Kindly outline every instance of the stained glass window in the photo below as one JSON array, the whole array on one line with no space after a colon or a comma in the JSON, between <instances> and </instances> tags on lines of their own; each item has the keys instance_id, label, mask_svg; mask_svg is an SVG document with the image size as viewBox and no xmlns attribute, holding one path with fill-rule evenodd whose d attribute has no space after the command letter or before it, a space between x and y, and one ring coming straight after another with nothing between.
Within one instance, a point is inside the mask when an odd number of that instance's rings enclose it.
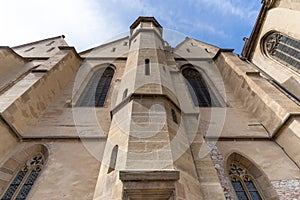
<instances>
[{"instance_id":1,"label":"stained glass window","mask_svg":"<svg viewBox=\"0 0 300 200\"><path fill-rule=\"evenodd\" d=\"M21 169L19 171L15 177L2 197L1 200L9 200L13 199L20 200L25 200L29 193L41 170L44 162L44 158L43 157L40 153L35 156L31 158L26 162L25 166Z\"/></svg>"},{"instance_id":2,"label":"stained glass window","mask_svg":"<svg viewBox=\"0 0 300 200\"><path fill-rule=\"evenodd\" d=\"M27 172L27 169L25 168L21 170L20 170L12 182L9 187L6 191L4 195L1 199L2 200L11 200L15 193L18 188L23 180Z\"/></svg>"},{"instance_id":3,"label":"stained glass window","mask_svg":"<svg viewBox=\"0 0 300 200\"><path fill-rule=\"evenodd\" d=\"M22 187L16 198L16 200L25 200L31 189L33 185L39 174L40 170L41 169L36 169L32 170L23 186Z\"/></svg>"},{"instance_id":4,"label":"stained glass window","mask_svg":"<svg viewBox=\"0 0 300 200\"><path fill-rule=\"evenodd\" d=\"M103 73L99 70L94 73L90 81L87 86L85 91L83 95L79 101L79 105L82 106L90 106L101 107L104 105L107 94L114 74L114 70L110 67L107 67Z\"/></svg>"},{"instance_id":5,"label":"stained glass window","mask_svg":"<svg viewBox=\"0 0 300 200\"><path fill-rule=\"evenodd\" d=\"M261 198L258 191L257 190L257 189L254 184L252 180L248 178L246 178L245 180L244 178L244 182L246 186L246 187L250 194L253 200L261 200Z\"/></svg>"},{"instance_id":6,"label":"stained glass window","mask_svg":"<svg viewBox=\"0 0 300 200\"><path fill-rule=\"evenodd\" d=\"M267 35L264 40L264 51L271 57L281 63L285 65L293 66L295 68L299 70L300 68L300 41L284 35L278 32L274 32L272 33Z\"/></svg>"},{"instance_id":7,"label":"stained glass window","mask_svg":"<svg viewBox=\"0 0 300 200\"><path fill-rule=\"evenodd\" d=\"M237 196L239 200L248 200L247 194L246 193L242 185L241 181L237 180L232 180L232 184Z\"/></svg>"},{"instance_id":8,"label":"stained glass window","mask_svg":"<svg viewBox=\"0 0 300 200\"><path fill-rule=\"evenodd\" d=\"M235 192L238 199L239 200L262 200L261 196L255 185L254 180L251 176L247 174L247 170L244 168L235 164L232 164L230 170L229 169L229 174L231 178L231 182Z\"/></svg>"},{"instance_id":9,"label":"stained glass window","mask_svg":"<svg viewBox=\"0 0 300 200\"><path fill-rule=\"evenodd\" d=\"M219 106L219 104L214 101L213 102L211 97L213 97L212 93L210 93L205 81L201 75L197 70L191 68L187 68L182 71L182 73L183 75L187 84L189 90L193 101L195 105L195 106L204 107Z\"/></svg>"}]
</instances>

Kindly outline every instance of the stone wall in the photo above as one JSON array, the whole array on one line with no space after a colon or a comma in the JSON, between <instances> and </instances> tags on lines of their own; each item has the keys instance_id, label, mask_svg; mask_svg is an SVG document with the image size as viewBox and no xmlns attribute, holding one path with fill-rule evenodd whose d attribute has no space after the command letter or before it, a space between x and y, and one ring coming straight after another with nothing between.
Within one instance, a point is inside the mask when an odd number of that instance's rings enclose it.
<instances>
[{"instance_id":1,"label":"stone wall","mask_svg":"<svg viewBox=\"0 0 300 200\"><path fill-rule=\"evenodd\" d=\"M296 179L292 180L288 180L270 181L277 192L281 200L295 200L300 199L300 179Z\"/></svg>"},{"instance_id":2,"label":"stone wall","mask_svg":"<svg viewBox=\"0 0 300 200\"><path fill-rule=\"evenodd\" d=\"M234 192L230 186L230 181L227 175L226 174L226 169L224 157L222 155L219 151L216 145L211 143L208 143L208 146L210 150L211 148L210 155L212 160L215 168L217 172L218 178L219 176L220 183L223 189L225 197L228 200L235 200L236 198Z\"/></svg>"}]
</instances>

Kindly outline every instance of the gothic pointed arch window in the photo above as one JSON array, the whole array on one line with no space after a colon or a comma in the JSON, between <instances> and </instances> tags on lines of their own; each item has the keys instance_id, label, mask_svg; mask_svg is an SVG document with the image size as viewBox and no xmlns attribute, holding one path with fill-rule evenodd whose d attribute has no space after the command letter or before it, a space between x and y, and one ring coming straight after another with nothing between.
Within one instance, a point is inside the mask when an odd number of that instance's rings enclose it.
<instances>
[{"instance_id":1,"label":"gothic pointed arch window","mask_svg":"<svg viewBox=\"0 0 300 200\"><path fill-rule=\"evenodd\" d=\"M209 89L202 75L195 69L189 67L182 70L182 73L185 79L188 89L190 93L195 106L204 107L220 106L217 100Z\"/></svg>"},{"instance_id":2,"label":"gothic pointed arch window","mask_svg":"<svg viewBox=\"0 0 300 200\"><path fill-rule=\"evenodd\" d=\"M238 200L262 200L262 197L256 186L255 180L249 173L248 175L247 169L234 163L232 163L229 172L230 179Z\"/></svg>"},{"instance_id":3,"label":"gothic pointed arch window","mask_svg":"<svg viewBox=\"0 0 300 200\"><path fill-rule=\"evenodd\" d=\"M10 174L12 174L11 179L6 186L0 186L0 188L4 189L2 194L0 194L1 200L13 200L11 199L20 200L25 200L34 184L40 174L42 170L46 160L46 156L48 155L46 148L42 145L35 145L27 149L18 153L18 155L11 157L0 169L6 169L6 173L8 173L6 177ZM15 157L21 157L26 156L29 158L25 162L21 163L16 168L14 172L13 172L10 164L13 159L15 163L16 161ZM25 150L34 150L28 157L28 152Z\"/></svg>"},{"instance_id":4,"label":"gothic pointed arch window","mask_svg":"<svg viewBox=\"0 0 300 200\"><path fill-rule=\"evenodd\" d=\"M99 69L94 73L87 86L84 92L79 101L79 105L82 106L86 106L93 107L91 106L99 107L103 107L108 93L111 82L115 72L112 66L108 66L104 71L100 69Z\"/></svg>"},{"instance_id":5,"label":"gothic pointed arch window","mask_svg":"<svg viewBox=\"0 0 300 200\"><path fill-rule=\"evenodd\" d=\"M300 41L288 36L283 34L279 32L270 32L272 33L267 33L263 38L262 44L263 50L267 56L279 62L284 65L289 66L291 66L293 69L300 70Z\"/></svg>"},{"instance_id":6,"label":"gothic pointed arch window","mask_svg":"<svg viewBox=\"0 0 300 200\"><path fill-rule=\"evenodd\" d=\"M250 200L256 200L275 199L279 199L279 197L268 177L259 167L258 165L244 156L236 152L234 152L228 156L226 163L226 169L228 176L228 186L227 190L234 199L245 200L243 199Z\"/></svg>"}]
</instances>

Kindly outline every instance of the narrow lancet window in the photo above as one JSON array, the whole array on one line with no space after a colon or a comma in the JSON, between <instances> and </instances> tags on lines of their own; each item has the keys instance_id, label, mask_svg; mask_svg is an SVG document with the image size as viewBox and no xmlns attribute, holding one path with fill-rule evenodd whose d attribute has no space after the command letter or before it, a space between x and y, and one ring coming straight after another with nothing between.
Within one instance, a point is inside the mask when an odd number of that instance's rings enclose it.
<instances>
[{"instance_id":1,"label":"narrow lancet window","mask_svg":"<svg viewBox=\"0 0 300 200\"><path fill-rule=\"evenodd\" d=\"M178 124L177 116L175 111L173 110L175 109L171 109L172 117L174 123Z\"/></svg>"},{"instance_id":2,"label":"narrow lancet window","mask_svg":"<svg viewBox=\"0 0 300 200\"><path fill-rule=\"evenodd\" d=\"M123 93L123 98L121 99L125 99L126 98L128 93L128 89L125 89Z\"/></svg>"},{"instance_id":3,"label":"narrow lancet window","mask_svg":"<svg viewBox=\"0 0 300 200\"><path fill-rule=\"evenodd\" d=\"M109 173L115 170L117 158L118 151L118 147L119 149L118 145L115 145L113 149L112 150L111 156L110 163L109 167L108 172Z\"/></svg>"},{"instance_id":4,"label":"narrow lancet window","mask_svg":"<svg viewBox=\"0 0 300 200\"><path fill-rule=\"evenodd\" d=\"M150 75L150 60L149 59L145 59L145 75Z\"/></svg>"}]
</instances>

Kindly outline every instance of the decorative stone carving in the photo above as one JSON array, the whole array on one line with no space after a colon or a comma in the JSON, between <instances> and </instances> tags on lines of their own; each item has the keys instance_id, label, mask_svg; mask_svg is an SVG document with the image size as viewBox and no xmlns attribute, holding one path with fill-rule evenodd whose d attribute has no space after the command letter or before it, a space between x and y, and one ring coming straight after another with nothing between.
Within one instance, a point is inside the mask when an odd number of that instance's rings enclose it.
<instances>
[{"instance_id":1,"label":"decorative stone carving","mask_svg":"<svg viewBox=\"0 0 300 200\"><path fill-rule=\"evenodd\" d=\"M298 70L300 69L300 41L293 38L285 35L279 32L274 32L265 36L263 40L263 44L264 52L270 57L284 65L289 67L290 66Z\"/></svg>"},{"instance_id":2,"label":"decorative stone carving","mask_svg":"<svg viewBox=\"0 0 300 200\"><path fill-rule=\"evenodd\" d=\"M244 169L240 167L239 168L236 164L232 164L229 172L229 175L236 175L240 177L244 177L246 174L246 169Z\"/></svg>"}]
</instances>

